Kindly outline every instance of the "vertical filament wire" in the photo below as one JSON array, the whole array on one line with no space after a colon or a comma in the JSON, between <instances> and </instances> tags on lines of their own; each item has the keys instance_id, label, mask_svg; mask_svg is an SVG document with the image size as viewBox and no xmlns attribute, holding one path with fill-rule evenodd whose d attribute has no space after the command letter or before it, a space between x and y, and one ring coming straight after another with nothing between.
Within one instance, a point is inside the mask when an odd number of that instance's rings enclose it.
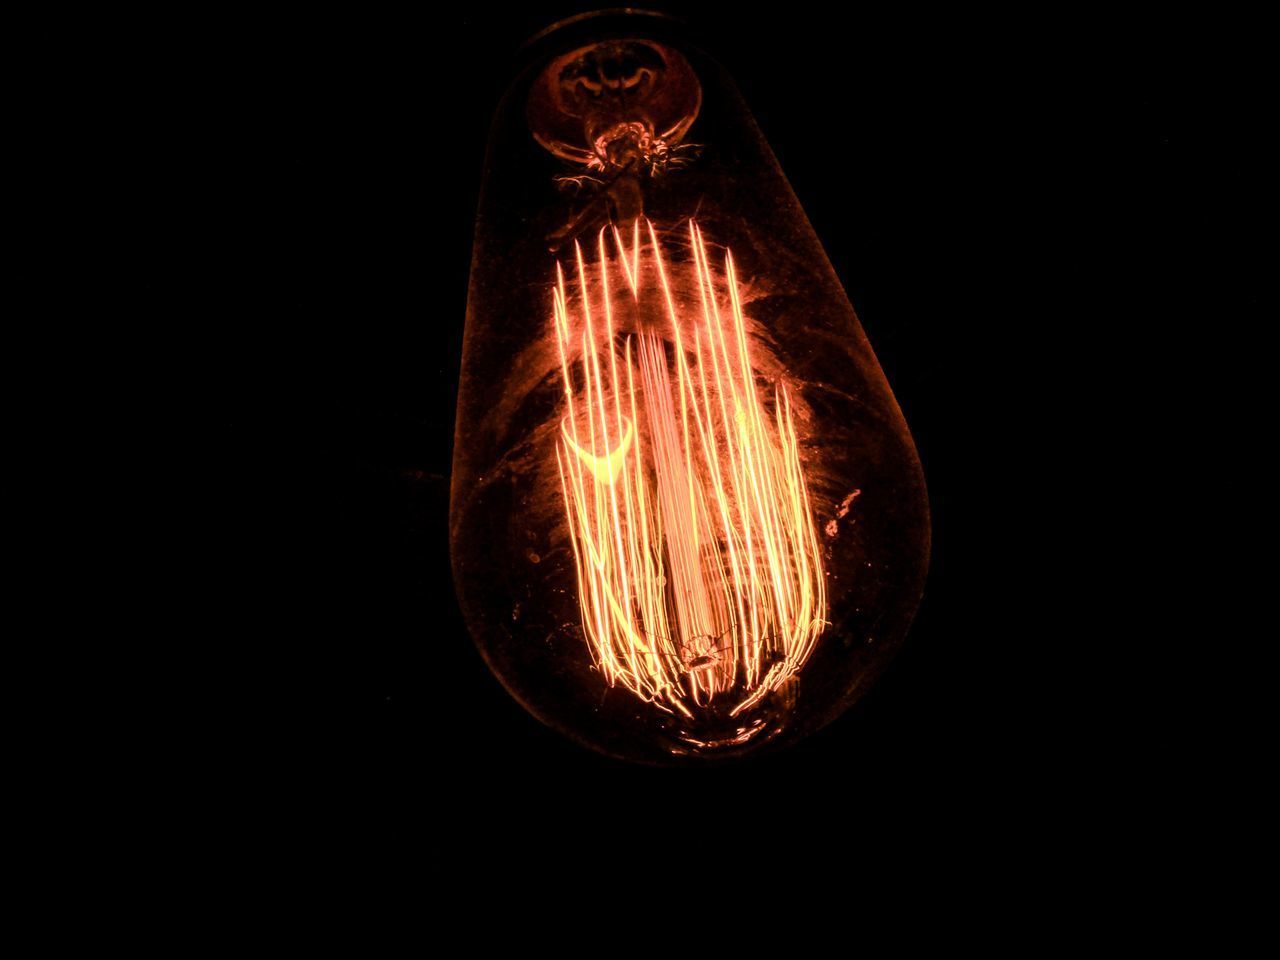
<instances>
[{"instance_id":1,"label":"vertical filament wire","mask_svg":"<svg viewBox=\"0 0 1280 960\"><path fill-rule=\"evenodd\" d=\"M557 262L552 321L561 360L566 405L556 455L575 564L582 625L593 660L611 686L622 685L644 700L687 716L725 697L735 717L796 674L812 653L826 623L825 579L787 387L775 385L770 416L754 374L732 255L726 252L722 281L716 283L700 228L689 222L697 295L676 300L655 231L646 220L647 247L638 220L632 224L630 250L617 226L599 232L597 283L590 283L582 249L575 244L578 309L571 314L564 270ZM614 330L615 297L629 293L638 305L644 266L657 277L666 329L629 332L619 349ZM610 239L621 273L616 291L610 277Z\"/></svg>"}]
</instances>

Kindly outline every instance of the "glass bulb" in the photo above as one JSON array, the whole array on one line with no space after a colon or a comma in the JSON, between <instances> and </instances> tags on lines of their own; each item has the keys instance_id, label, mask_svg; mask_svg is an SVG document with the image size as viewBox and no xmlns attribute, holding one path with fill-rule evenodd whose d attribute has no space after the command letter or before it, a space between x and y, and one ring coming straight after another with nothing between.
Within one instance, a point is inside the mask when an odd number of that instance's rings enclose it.
<instances>
[{"instance_id":1,"label":"glass bulb","mask_svg":"<svg viewBox=\"0 0 1280 960\"><path fill-rule=\"evenodd\" d=\"M646 763L726 757L793 742L831 721L862 694L902 641L921 597L929 550L928 509L921 467L908 429L852 307L808 220L730 78L716 63L645 17L609 16L580 20L539 40L543 48L502 99L492 131L476 229L456 424L450 528L455 583L467 623L488 665L515 698L540 720L593 749Z\"/></svg>"}]
</instances>

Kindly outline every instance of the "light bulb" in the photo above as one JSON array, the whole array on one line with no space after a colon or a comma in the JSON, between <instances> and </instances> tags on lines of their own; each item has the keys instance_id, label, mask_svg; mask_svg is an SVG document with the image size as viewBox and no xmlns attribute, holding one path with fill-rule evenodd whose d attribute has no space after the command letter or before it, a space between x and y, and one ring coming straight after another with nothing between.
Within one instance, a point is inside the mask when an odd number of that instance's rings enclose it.
<instances>
[{"instance_id":1,"label":"light bulb","mask_svg":"<svg viewBox=\"0 0 1280 960\"><path fill-rule=\"evenodd\" d=\"M906 424L851 306L809 222L730 79L717 64L646 17L606 16L577 21L540 39L541 51L501 100L491 136L475 237L456 425L450 531L455 583L467 624L488 665L516 699L542 721L593 749L646 763L726 757L793 742L829 722L860 697L902 641L922 594L929 544L928 509L920 464Z\"/></svg>"}]
</instances>

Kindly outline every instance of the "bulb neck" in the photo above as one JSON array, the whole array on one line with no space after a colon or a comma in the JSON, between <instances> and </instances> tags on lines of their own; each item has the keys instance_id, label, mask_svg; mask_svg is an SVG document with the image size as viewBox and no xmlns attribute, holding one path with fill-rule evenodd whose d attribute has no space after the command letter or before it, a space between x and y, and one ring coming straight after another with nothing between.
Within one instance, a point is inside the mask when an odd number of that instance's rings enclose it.
<instances>
[{"instance_id":1,"label":"bulb neck","mask_svg":"<svg viewBox=\"0 0 1280 960\"><path fill-rule=\"evenodd\" d=\"M543 65L552 58L576 47L612 39L648 39L685 46L696 40L694 25L680 16L660 10L631 7L617 7L577 13L546 25L529 36L518 46L513 64L518 72Z\"/></svg>"}]
</instances>

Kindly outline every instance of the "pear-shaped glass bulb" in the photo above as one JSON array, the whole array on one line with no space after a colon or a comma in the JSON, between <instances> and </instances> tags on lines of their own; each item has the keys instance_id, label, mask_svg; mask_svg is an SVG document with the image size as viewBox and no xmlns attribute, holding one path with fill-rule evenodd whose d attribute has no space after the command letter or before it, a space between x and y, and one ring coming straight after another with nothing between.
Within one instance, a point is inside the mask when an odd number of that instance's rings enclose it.
<instances>
[{"instance_id":1,"label":"pear-shaped glass bulb","mask_svg":"<svg viewBox=\"0 0 1280 960\"><path fill-rule=\"evenodd\" d=\"M649 762L725 757L794 741L831 721L864 691L902 641L921 596L929 549L928 508L919 460L901 412L822 246L732 82L708 57L626 18L599 18L543 38L541 56L510 86L493 125L476 232L456 425L450 530L456 588L476 644L503 685L536 717L584 744L613 756Z\"/></svg>"}]
</instances>

